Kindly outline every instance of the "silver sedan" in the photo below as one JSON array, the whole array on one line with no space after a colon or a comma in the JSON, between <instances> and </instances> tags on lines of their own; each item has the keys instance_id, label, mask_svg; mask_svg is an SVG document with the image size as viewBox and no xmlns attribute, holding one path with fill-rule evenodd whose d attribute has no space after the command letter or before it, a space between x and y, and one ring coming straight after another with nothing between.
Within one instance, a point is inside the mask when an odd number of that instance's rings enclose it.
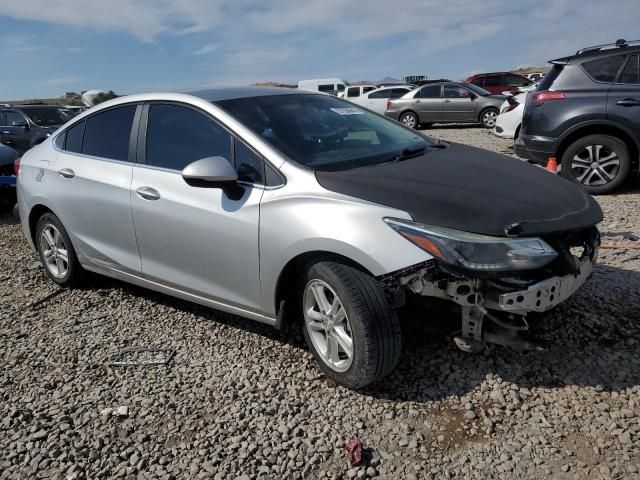
<instances>
[{"instance_id":1,"label":"silver sedan","mask_svg":"<svg viewBox=\"0 0 640 480\"><path fill-rule=\"evenodd\" d=\"M568 297L585 281L595 257L600 209L580 188L544 171L483 150L439 142L365 109L328 95L284 89L246 88L120 97L80 114L23 156L18 177L18 204L25 237L36 250L51 280L67 288L84 281L91 271L281 328L285 322L301 322L308 345L323 371L344 386L359 388L379 380L392 371L400 359L401 337L397 311L411 295L448 300L460 306L458 346L474 351L488 341L514 344L514 334L499 336L497 327L512 324L521 330L526 312L547 310ZM463 174L473 178L473 188L465 188ZM482 321L495 322L488 337ZM581 247L582 253L574 256L571 247Z\"/></svg>"}]
</instances>

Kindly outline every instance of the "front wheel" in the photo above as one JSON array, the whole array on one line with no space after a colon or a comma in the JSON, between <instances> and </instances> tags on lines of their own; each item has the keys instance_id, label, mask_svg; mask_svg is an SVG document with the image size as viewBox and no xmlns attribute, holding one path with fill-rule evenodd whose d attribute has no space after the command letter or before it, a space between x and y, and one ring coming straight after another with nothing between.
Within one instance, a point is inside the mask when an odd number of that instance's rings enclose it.
<instances>
[{"instance_id":1,"label":"front wheel","mask_svg":"<svg viewBox=\"0 0 640 480\"><path fill-rule=\"evenodd\" d=\"M488 108L483 111L480 116L480 121L484 128L493 128L496 123L496 119L498 115L498 110L493 108Z\"/></svg>"},{"instance_id":2,"label":"front wheel","mask_svg":"<svg viewBox=\"0 0 640 480\"><path fill-rule=\"evenodd\" d=\"M399 321L396 314L387 302L381 286L372 276L353 267L332 261L323 261L311 265L305 272L302 300L305 339L321 370L340 384L349 388L361 388L380 380L392 371L398 363L401 346L401 337Z\"/></svg>"},{"instance_id":3,"label":"front wheel","mask_svg":"<svg viewBox=\"0 0 640 480\"><path fill-rule=\"evenodd\" d=\"M400 118L400 122L404 125L410 128L414 129L418 128L419 122L418 118L416 114L412 112L407 112L403 114L402 114Z\"/></svg>"},{"instance_id":4,"label":"front wheel","mask_svg":"<svg viewBox=\"0 0 640 480\"><path fill-rule=\"evenodd\" d=\"M621 185L628 176L631 165L629 152L625 143L618 138L608 135L589 135L576 141L565 150L561 162L561 176L580 184L591 194L601 194L608 193Z\"/></svg>"}]
</instances>

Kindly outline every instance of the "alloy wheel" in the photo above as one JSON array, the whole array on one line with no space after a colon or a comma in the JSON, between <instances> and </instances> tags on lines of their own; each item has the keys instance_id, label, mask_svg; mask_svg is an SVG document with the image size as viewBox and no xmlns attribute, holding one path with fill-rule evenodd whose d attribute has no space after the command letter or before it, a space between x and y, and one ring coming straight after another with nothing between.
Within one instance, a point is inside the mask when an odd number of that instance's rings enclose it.
<instances>
[{"instance_id":1,"label":"alloy wheel","mask_svg":"<svg viewBox=\"0 0 640 480\"><path fill-rule=\"evenodd\" d=\"M67 274L69 267L68 251L61 234L57 228L51 224L46 224L42 230L40 245L45 265L48 271L56 278L64 278Z\"/></svg>"},{"instance_id":2,"label":"alloy wheel","mask_svg":"<svg viewBox=\"0 0 640 480\"><path fill-rule=\"evenodd\" d=\"M401 123L410 128L415 128L417 122L415 116L411 114L407 114L402 117L401 122Z\"/></svg>"},{"instance_id":3,"label":"alloy wheel","mask_svg":"<svg viewBox=\"0 0 640 480\"><path fill-rule=\"evenodd\" d=\"M497 114L495 111L491 110L486 112L485 112L482 117L482 122L485 126L490 128L495 126Z\"/></svg>"},{"instance_id":4,"label":"alloy wheel","mask_svg":"<svg viewBox=\"0 0 640 480\"><path fill-rule=\"evenodd\" d=\"M325 364L337 372L343 372L349 369L353 360L354 350L352 329L344 307L340 299L333 289L326 283L320 280L314 279L306 285L304 293L304 318L307 331L315 349Z\"/></svg>"},{"instance_id":5,"label":"alloy wheel","mask_svg":"<svg viewBox=\"0 0 640 480\"><path fill-rule=\"evenodd\" d=\"M588 145L578 151L571 161L571 169L573 174L578 182L586 186L601 186L607 184L617 177L620 167L620 159L617 153L612 149L605 145Z\"/></svg>"}]
</instances>

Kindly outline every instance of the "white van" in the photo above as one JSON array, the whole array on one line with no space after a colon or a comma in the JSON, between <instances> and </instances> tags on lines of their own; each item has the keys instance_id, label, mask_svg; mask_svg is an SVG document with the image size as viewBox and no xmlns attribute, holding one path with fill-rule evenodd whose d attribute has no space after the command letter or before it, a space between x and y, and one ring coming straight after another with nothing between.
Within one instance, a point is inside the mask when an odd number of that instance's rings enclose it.
<instances>
[{"instance_id":1,"label":"white van","mask_svg":"<svg viewBox=\"0 0 640 480\"><path fill-rule=\"evenodd\" d=\"M298 88L304 90L326 93L336 96L340 93L345 91L346 85L347 83L338 78L325 78L323 79L316 79L302 80L298 82Z\"/></svg>"}]
</instances>

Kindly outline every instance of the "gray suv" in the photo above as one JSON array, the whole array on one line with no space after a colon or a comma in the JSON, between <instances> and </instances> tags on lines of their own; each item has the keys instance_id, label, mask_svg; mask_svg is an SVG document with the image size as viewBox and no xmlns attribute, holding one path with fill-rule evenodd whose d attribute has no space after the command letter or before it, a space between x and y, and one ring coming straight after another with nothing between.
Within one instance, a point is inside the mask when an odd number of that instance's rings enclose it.
<instances>
[{"instance_id":1,"label":"gray suv","mask_svg":"<svg viewBox=\"0 0 640 480\"><path fill-rule=\"evenodd\" d=\"M430 82L406 94L400 98L388 101L385 115L404 124L410 128L427 127L434 123L480 123L486 128L493 128L501 105L507 97L500 95L494 95L480 87L462 82L436 81Z\"/></svg>"},{"instance_id":2,"label":"gray suv","mask_svg":"<svg viewBox=\"0 0 640 480\"><path fill-rule=\"evenodd\" d=\"M18 207L25 237L36 250L51 280L64 287L77 284L88 270L278 327L287 322L298 322L321 369L342 385L358 388L379 380L392 371L400 358L401 336L397 311L410 296L449 301L458 307L460 325L457 345L467 351L481 351L486 341L517 346L529 345L516 333L526 328L525 314L545 311L570 297L590 275L598 244L597 224L603 217L598 205L581 188L541 169L484 150L437 141L341 99L318 93L272 88L242 88L120 97L86 111L22 157L18 178Z\"/></svg>"},{"instance_id":3,"label":"gray suv","mask_svg":"<svg viewBox=\"0 0 640 480\"><path fill-rule=\"evenodd\" d=\"M40 143L75 115L72 111L62 106L50 105L18 105L11 107L0 107L0 143L13 148L21 155L35 145Z\"/></svg>"}]
</instances>

